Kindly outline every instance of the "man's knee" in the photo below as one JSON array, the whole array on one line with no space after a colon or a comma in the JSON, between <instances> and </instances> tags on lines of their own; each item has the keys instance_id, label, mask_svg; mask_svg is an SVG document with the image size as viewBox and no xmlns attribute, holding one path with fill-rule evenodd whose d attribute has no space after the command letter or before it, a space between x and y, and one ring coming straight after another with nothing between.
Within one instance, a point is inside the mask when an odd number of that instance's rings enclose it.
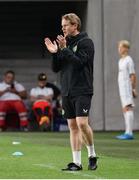
<instances>
[{"instance_id":1,"label":"man's knee","mask_svg":"<svg viewBox=\"0 0 139 180\"><path fill-rule=\"evenodd\" d=\"M14 106L16 111L19 113L22 112L27 112L27 110L25 104L21 101L17 101L19 102L15 102Z\"/></svg>"},{"instance_id":2,"label":"man's knee","mask_svg":"<svg viewBox=\"0 0 139 180\"><path fill-rule=\"evenodd\" d=\"M128 105L123 108L123 112L125 112L133 110L133 109L132 105Z\"/></svg>"},{"instance_id":3,"label":"man's knee","mask_svg":"<svg viewBox=\"0 0 139 180\"><path fill-rule=\"evenodd\" d=\"M77 117L76 119L78 127L81 131L86 131L87 130L89 125L88 122L88 117Z\"/></svg>"},{"instance_id":4,"label":"man's knee","mask_svg":"<svg viewBox=\"0 0 139 180\"><path fill-rule=\"evenodd\" d=\"M71 132L72 131L78 131L79 130L76 122L76 119L68 119L68 126Z\"/></svg>"},{"instance_id":5,"label":"man's knee","mask_svg":"<svg viewBox=\"0 0 139 180\"><path fill-rule=\"evenodd\" d=\"M7 103L6 101L0 101L0 111L2 112L6 112L7 110L7 106L8 108Z\"/></svg>"}]
</instances>

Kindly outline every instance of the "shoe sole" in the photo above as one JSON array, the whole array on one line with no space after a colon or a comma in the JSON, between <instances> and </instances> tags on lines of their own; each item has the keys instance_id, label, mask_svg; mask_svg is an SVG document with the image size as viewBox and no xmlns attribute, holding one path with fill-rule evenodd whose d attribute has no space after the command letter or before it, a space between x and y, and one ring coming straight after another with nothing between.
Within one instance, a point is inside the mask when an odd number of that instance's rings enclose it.
<instances>
[{"instance_id":1,"label":"shoe sole","mask_svg":"<svg viewBox=\"0 0 139 180\"><path fill-rule=\"evenodd\" d=\"M96 167L92 169L93 168L88 167L88 170L96 170L98 166L96 164Z\"/></svg>"},{"instance_id":2,"label":"shoe sole","mask_svg":"<svg viewBox=\"0 0 139 180\"><path fill-rule=\"evenodd\" d=\"M64 171L82 171L84 169L76 170L64 169L61 170Z\"/></svg>"},{"instance_id":3,"label":"shoe sole","mask_svg":"<svg viewBox=\"0 0 139 180\"><path fill-rule=\"evenodd\" d=\"M135 138L124 138L116 137L117 139L122 140L133 140Z\"/></svg>"}]
</instances>

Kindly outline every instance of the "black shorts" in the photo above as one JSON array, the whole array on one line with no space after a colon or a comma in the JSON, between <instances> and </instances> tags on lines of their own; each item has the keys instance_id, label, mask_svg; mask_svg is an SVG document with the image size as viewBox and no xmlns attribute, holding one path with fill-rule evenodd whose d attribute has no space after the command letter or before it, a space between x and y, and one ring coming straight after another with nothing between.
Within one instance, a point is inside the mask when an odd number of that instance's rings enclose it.
<instances>
[{"instance_id":1,"label":"black shorts","mask_svg":"<svg viewBox=\"0 0 139 180\"><path fill-rule=\"evenodd\" d=\"M87 116L89 115L89 112L91 104L92 95L82 95L78 96L66 96L62 98L62 104L64 112L64 116L66 119L70 119L78 117Z\"/></svg>"}]
</instances>

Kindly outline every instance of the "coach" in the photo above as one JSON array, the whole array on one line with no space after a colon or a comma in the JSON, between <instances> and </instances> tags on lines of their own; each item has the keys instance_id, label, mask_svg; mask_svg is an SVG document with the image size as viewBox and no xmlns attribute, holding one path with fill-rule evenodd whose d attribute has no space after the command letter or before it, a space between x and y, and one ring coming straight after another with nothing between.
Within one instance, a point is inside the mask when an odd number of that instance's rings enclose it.
<instances>
[{"instance_id":1,"label":"coach","mask_svg":"<svg viewBox=\"0 0 139 180\"><path fill-rule=\"evenodd\" d=\"M49 52L53 54L53 59L52 63L54 72L58 72L61 71L61 83L62 101L64 112L64 117L68 120L68 124L70 131L70 139L73 158L73 162L68 164L63 170L75 171L82 170L81 157L81 152L82 140L86 144L88 151L88 156L89 160L88 169L91 170L95 170L97 167L97 160L94 148L93 137L93 133L91 128L88 122L89 110L91 105L91 101L93 93L93 71L94 49L94 45L92 41L85 32L80 32L81 25L81 21L79 17L73 13L65 14L62 18L62 30L64 35L58 35L56 41L53 42L48 38L45 39L45 44Z\"/></svg>"}]
</instances>

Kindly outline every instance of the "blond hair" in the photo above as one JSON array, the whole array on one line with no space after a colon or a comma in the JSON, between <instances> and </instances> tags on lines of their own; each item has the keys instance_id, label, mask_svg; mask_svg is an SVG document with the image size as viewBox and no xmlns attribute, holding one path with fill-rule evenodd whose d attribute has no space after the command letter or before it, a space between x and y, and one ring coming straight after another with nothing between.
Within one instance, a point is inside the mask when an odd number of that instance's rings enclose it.
<instances>
[{"instance_id":1,"label":"blond hair","mask_svg":"<svg viewBox=\"0 0 139 180\"><path fill-rule=\"evenodd\" d=\"M130 42L126 40L121 40L121 42L120 40L118 44L123 46L124 47L128 49L130 49Z\"/></svg>"},{"instance_id":2,"label":"blond hair","mask_svg":"<svg viewBox=\"0 0 139 180\"><path fill-rule=\"evenodd\" d=\"M73 24L77 24L77 30L80 31L81 27L81 21L79 17L74 13L70 13L63 15L62 18L63 19L67 20L71 23L69 24L75 25Z\"/></svg>"}]
</instances>

